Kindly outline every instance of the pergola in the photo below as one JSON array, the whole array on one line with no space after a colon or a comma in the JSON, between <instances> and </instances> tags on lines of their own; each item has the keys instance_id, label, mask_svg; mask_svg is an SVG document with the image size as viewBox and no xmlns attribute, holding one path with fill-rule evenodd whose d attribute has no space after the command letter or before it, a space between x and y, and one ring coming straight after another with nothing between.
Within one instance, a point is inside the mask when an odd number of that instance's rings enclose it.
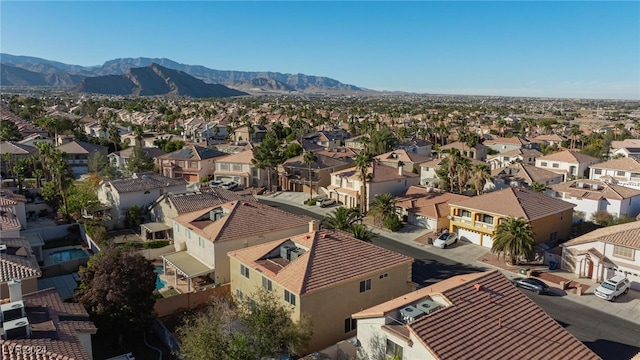
<instances>
[{"instance_id":1,"label":"pergola","mask_svg":"<svg viewBox=\"0 0 640 360\"><path fill-rule=\"evenodd\" d=\"M213 273L216 269L211 268L189 254L185 251L181 251L161 256L163 260L163 268L165 275L167 265L168 265L175 269L174 280L174 286L177 287L178 275L179 274L186 278L187 282L187 292L190 292L191 279L208 274Z\"/></svg>"},{"instance_id":2,"label":"pergola","mask_svg":"<svg viewBox=\"0 0 640 360\"><path fill-rule=\"evenodd\" d=\"M141 224L141 235L144 240L155 240L159 239L163 240L172 238L171 237L169 232L173 229L171 227L163 223L157 222L153 222L149 223ZM162 237L157 237L157 234L162 234ZM151 238L148 238L148 234L151 234Z\"/></svg>"}]
</instances>

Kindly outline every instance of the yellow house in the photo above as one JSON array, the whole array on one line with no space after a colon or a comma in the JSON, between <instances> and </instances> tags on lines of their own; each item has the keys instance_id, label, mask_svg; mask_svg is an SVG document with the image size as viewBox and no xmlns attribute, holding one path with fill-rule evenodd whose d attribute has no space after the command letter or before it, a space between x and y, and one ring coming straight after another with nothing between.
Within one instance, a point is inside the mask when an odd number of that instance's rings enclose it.
<instances>
[{"instance_id":1,"label":"yellow house","mask_svg":"<svg viewBox=\"0 0 640 360\"><path fill-rule=\"evenodd\" d=\"M361 310L403 295L414 290L415 284L411 282L411 267L413 262L411 258L357 239L345 232L334 230L317 230L314 225L309 233L229 252L231 275L231 293L240 299L255 293L257 287L263 287L271 291L293 310L292 319L298 322L304 313L312 319L314 333L305 352L312 352L324 349L342 340L355 336L356 322L350 315Z\"/></svg>"},{"instance_id":2,"label":"yellow house","mask_svg":"<svg viewBox=\"0 0 640 360\"><path fill-rule=\"evenodd\" d=\"M485 247L491 247L496 229L503 219L511 216L528 220L534 232L536 243L551 242L569 238L571 230L574 204L536 192L520 188L509 188L459 201L450 202L450 222L449 231L457 233L460 238Z\"/></svg>"}]
</instances>

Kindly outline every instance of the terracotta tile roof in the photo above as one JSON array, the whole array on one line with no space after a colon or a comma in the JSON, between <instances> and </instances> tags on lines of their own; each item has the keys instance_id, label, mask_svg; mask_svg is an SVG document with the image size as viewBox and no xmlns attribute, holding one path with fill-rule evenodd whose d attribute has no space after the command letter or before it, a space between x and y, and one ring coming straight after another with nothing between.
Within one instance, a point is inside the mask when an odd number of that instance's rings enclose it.
<instances>
[{"instance_id":1,"label":"terracotta tile roof","mask_svg":"<svg viewBox=\"0 0 640 360\"><path fill-rule=\"evenodd\" d=\"M316 154L338 159L352 159L356 157L361 150L357 150L345 147L341 147L334 149L326 149L316 150Z\"/></svg>"},{"instance_id":2,"label":"terracotta tile roof","mask_svg":"<svg viewBox=\"0 0 640 360\"><path fill-rule=\"evenodd\" d=\"M515 180L519 179L530 185L536 182L543 184L554 179L558 178L562 179L562 175L556 173L545 169L536 167L532 165L524 164L519 162L502 168L495 169L491 171L491 176L497 178L505 179L506 178Z\"/></svg>"},{"instance_id":3,"label":"terracotta tile roof","mask_svg":"<svg viewBox=\"0 0 640 360\"><path fill-rule=\"evenodd\" d=\"M38 149L32 146L15 142L8 141L0 142L0 154L5 155L3 154L9 153L15 155L27 155L34 154L38 153Z\"/></svg>"},{"instance_id":4,"label":"terracotta tile roof","mask_svg":"<svg viewBox=\"0 0 640 360\"><path fill-rule=\"evenodd\" d=\"M3 199L15 202L21 202L26 203L27 201L25 196L21 194L16 194L12 191L9 189L4 188L0 188L0 198Z\"/></svg>"},{"instance_id":5,"label":"terracotta tile roof","mask_svg":"<svg viewBox=\"0 0 640 360\"><path fill-rule=\"evenodd\" d=\"M405 163L421 163L429 160L431 158L414 153L408 152L403 149L397 149L377 156L374 158L387 162L391 161L396 162L401 161Z\"/></svg>"},{"instance_id":6,"label":"terracotta tile roof","mask_svg":"<svg viewBox=\"0 0 640 360\"><path fill-rule=\"evenodd\" d=\"M367 171L374 176L369 182L384 182L398 180L413 177L418 177L420 176L403 170L401 176L398 172L398 168L385 165L374 161ZM359 179L359 171L354 167L332 173L331 175L337 175L348 178Z\"/></svg>"},{"instance_id":7,"label":"terracotta tile roof","mask_svg":"<svg viewBox=\"0 0 640 360\"><path fill-rule=\"evenodd\" d=\"M183 178L171 178L155 173L150 172L148 173L144 173L136 174L131 178L120 179L112 180L108 182L112 187L120 193L136 192L163 188L171 186L184 185L186 188L187 181Z\"/></svg>"},{"instance_id":8,"label":"terracotta tile roof","mask_svg":"<svg viewBox=\"0 0 640 360\"><path fill-rule=\"evenodd\" d=\"M567 138L554 133L555 134L547 134L539 135L531 139L537 142L559 142L567 140Z\"/></svg>"},{"instance_id":9,"label":"terracotta tile roof","mask_svg":"<svg viewBox=\"0 0 640 360\"><path fill-rule=\"evenodd\" d=\"M4 349L16 346L21 346L23 351L4 352L3 360L58 360L62 359L71 360L88 360L93 357L83 347L79 337L79 333L95 334L97 330L83 306L77 303L64 303L54 288L33 292L22 296L32 333L30 338L11 340L0 340L0 346ZM24 349L30 346L39 346L47 350L42 354L28 354Z\"/></svg>"},{"instance_id":10,"label":"terracotta tile roof","mask_svg":"<svg viewBox=\"0 0 640 360\"><path fill-rule=\"evenodd\" d=\"M252 164L253 155L253 151L251 150L245 150L238 153L226 156L217 160L217 163L235 163L248 164Z\"/></svg>"},{"instance_id":11,"label":"terracotta tile roof","mask_svg":"<svg viewBox=\"0 0 640 360\"><path fill-rule=\"evenodd\" d=\"M537 158L543 155L540 151L533 149L519 148L517 149L511 150L506 152L502 152L496 155L491 156L486 160L489 160L506 156L511 156L515 157L517 156Z\"/></svg>"},{"instance_id":12,"label":"terracotta tile roof","mask_svg":"<svg viewBox=\"0 0 640 360\"><path fill-rule=\"evenodd\" d=\"M599 241L607 243L640 250L640 220L628 223L601 228L600 228L561 244L562 247L568 247L575 245Z\"/></svg>"},{"instance_id":13,"label":"terracotta tile roof","mask_svg":"<svg viewBox=\"0 0 640 360\"><path fill-rule=\"evenodd\" d=\"M493 139L487 140L482 144L487 145L504 144L521 145L531 144L529 143L531 142L526 139L519 137L516 136L512 137L500 137Z\"/></svg>"},{"instance_id":14,"label":"terracotta tile roof","mask_svg":"<svg viewBox=\"0 0 640 360\"><path fill-rule=\"evenodd\" d=\"M631 148L640 148L640 140L636 139L624 139L626 140L618 141L611 141L611 147L612 149Z\"/></svg>"},{"instance_id":15,"label":"terracotta tile roof","mask_svg":"<svg viewBox=\"0 0 640 360\"><path fill-rule=\"evenodd\" d=\"M598 200L602 198L609 199L621 200L630 198L640 196L640 190L607 183L596 180L589 180L584 179L556 184L549 187L557 192L563 193L567 193L574 197L583 199Z\"/></svg>"},{"instance_id":16,"label":"terracotta tile roof","mask_svg":"<svg viewBox=\"0 0 640 360\"><path fill-rule=\"evenodd\" d=\"M354 161L350 159L344 159L327 156L320 153L316 153L317 161L311 164L312 170L328 169L336 167L347 166ZM308 165L304 163L304 155L300 155L289 159L285 161L282 165L285 168L291 168L308 169Z\"/></svg>"},{"instance_id":17,"label":"terracotta tile roof","mask_svg":"<svg viewBox=\"0 0 640 360\"><path fill-rule=\"evenodd\" d=\"M568 210L572 209L577 205L536 192L519 188L509 188L473 197L466 200L451 202L450 206L476 210L488 213L505 216L521 217L530 221L542 218Z\"/></svg>"},{"instance_id":18,"label":"terracotta tile roof","mask_svg":"<svg viewBox=\"0 0 640 360\"><path fill-rule=\"evenodd\" d=\"M597 164L591 166L591 168L598 169L603 169L616 170L627 171L640 172L640 162L634 158L630 157L624 157L615 159L604 162Z\"/></svg>"},{"instance_id":19,"label":"terracotta tile roof","mask_svg":"<svg viewBox=\"0 0 640 360\"><path fill-rule=\"evenodd\" d=\"M360 279L364 279L402 265L411 266L413 259L406 256L354 238L351 234L337 230L320 230L296 236L289 239L284 239L230 252L229 256L233 257L253 268L259 268L263 274L294 293L303 294L318 291L327 287ZM289 240L309 250L290 262L285 260L281 266L274 267L266 265L260 260L276 249Z\"/></svg>"},{"instance_id":20,"label":"terracotta tile roof","mask_svg":"<svg viewBox=\"0 0 640 360\"><path fill-rule=\"evenodd\" d=\"M403 208L410 212L425 216L434 219L445 217L450 213L449 202L454 201L461 201L469 198L467 196L459 195L448 192L427 192L425 188L411 186L405 193L405 194L399 197L396 206Z\"/></svg>"},{"instance_id":21,"label":"terracotta tile roof","mask_svg":"<svg viewBox=\"0 0 640 360\"><path fill-rule=\"evenodd\" d=\"M257 200L253 195L245 193L231 191L218 187L213 187L211 188L201 188L199 193L171 194L165 195L171 204L179 215L223 204L234 201L240 201L238 200L257 202Z\"/></svg>"},{"instance_id":22,"label":"terracotta tile roof","mask_svg":"<svg viewBox=\"0 0 640 360\"><path fill-rule=\"evenodd\" d=\"M22 229L22 225L19 220L17 216L13 213L13 209L10 207L0 207L0 231L7 231L18 230Z\"/></svg>"},{"instance_id":23,"label":"terracotta tile roof","mask_svg":"<svg viewBox=\"0 0 640 360\"><path fill-rule=\"evenodd\" d=\"M441 292L452 304L427 316L421 317L408 325L411 330L430 351L439 359L511 359L526 357L532 359L600 359L597 355L572 335L531 300L512 285L508 279L495 269L471 281L466 281ZM482 344L482 346L468 346L471 344ZM476 289L477 283L481 286L480 290Z\"/></svg>"},{"instance_id":24,"label":"terracotta tile roof","mask_svg":"<svg viewBox=\"0 0 640 360\"><path fill-rule=\"evenodd\" d=\"M440 158L424 162L418 165L422 166L420 167L438 168L442 165L441 164L445 159L445 157L441 158ZM468 159L472 162L471 163L473 166L478 165L487 165L487 163L483 161L472 159Z\"/></svg>"},{"instance_id":25,"label":"terracotta tile roof","mask_svg":"<svg viewBox=\"0 0 640 360\"><path fill-rule=\"evenodd\" d=\"M558 152L554 153L544 156L538 158L538 160L555 161L571 163L579 163L584 164L586 163L591 164L595 164L600 162L600 160L596 158L586 155L580 153L580 152L568 150Z\"/></svg>"},{"instance_id":26,"label":"terracotta tile roof","mask_svg":"<svg viewBox=\"0 0 640 360\"><path fill-rule=\"evenodd\" d=\"M0 282L5 282L14 279L36 278L41 276L41 272L36 257L32 254L32 249L28 241L24 238L1 238L0 243L7 246L6 252L0 253Z\"/></svg>"},{"instance_id":27,"label":"terracotta tile roof","mask_svg":"<svg viewBox=\"0 0 640 360\"><path fill-rule=\"evenodd\" d=\"M200 160L213 158L218 157L225 156L226 154L217 150L215 150L200 146L191 144L192 145L185 145L182 149L157 157L160 159L168 159L191 160Z\"/></svg>"},{"instance_id":28,"label":"terracotta tile roof","mask_svg":"<svg viewBox=\"0 0 640 360\"><path fill-rule=\"evenodd\" d=\"M71 141L71 142L58 146L59 150L69 154L91 154L98 151L106 153L107 151L107 147L90 143L78 141Z\"/></svg>"},{"instance_id":29,"label":"terracotta tile roof","mask_svg":"<svg viewBox=\"0 0 640 360\"><path fill-rule=\"evenodd\" d=\"M205 208L198 211L186 213L175 218L174 221L189 228L203 237L214 242L233 240L248 236L307 225L312 219L306 216L298 216L257 202L241 201L235 201L216 206ZM226 215L215 221L207 220L197 220L217 208L222 208Z\"/></svg>"}]
</instances>

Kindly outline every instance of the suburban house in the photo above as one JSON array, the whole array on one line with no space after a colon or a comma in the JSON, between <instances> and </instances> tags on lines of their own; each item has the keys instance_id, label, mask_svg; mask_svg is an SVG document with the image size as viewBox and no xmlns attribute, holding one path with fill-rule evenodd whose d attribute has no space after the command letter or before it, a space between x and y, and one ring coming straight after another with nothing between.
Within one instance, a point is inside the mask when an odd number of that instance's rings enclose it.
<instances>
[{"instance_id":1,"label":"suburban house","mask_svg":"<svg viewBox=\"0 0 640 360\"><path fill-rule=\"evenodd\" d=\"M396 145L396 149L405 151L409 153L414 153L426 157L431 157L433 144L429 141L418 139L413 139L401 142Z\"/></svg>"},{"instance_id":2,"label":"suburban house","mask_svg":"<svg viewBox=\"0 0 640 360\"><path fill-rule=\"evenodd\" d=\"M130 147L125 149L108 154L107 157L111 165L115 167L115 169L119 171L123 171L126 167L127 161L132 155L135 148L134 147ZM148 159L154 159L165 154L165 152L159 148L155 147L142 147L141 149Z\"/></svg>"},{"instance_id":3,"label":"suburban house","mask_svg":"<svg viewBox=\"0 0 640 360\"><path fill-rule=\"evenodd\" d=\"M611 159L615 156L634 157L632 158L640 159L640 140L636 139L626 139L621 141L611 141L611 147L609 155Z\"/></svg>"},{"instance_id":4,"label":"suburban house","mask_svg":"<svg viewBox=\"0 0 640 360\"><path fill-rule=\"evenodd\" d=\"M627 223L601 228L570 240L562 245L562 256L561 267L565 270L570 271L581 277L586 277L598 283L617 275L624 275L630 280L632 289L640 290L640 221Z\"/></svg>"},{"instance_id":5,"label":"suburban house","mask_svg":"<svg viewBox=\"0 0 640 360\"><path fill-rule=\"evenodd\" d=\"M541 168L563 175L563 181L567 181L571 178L582 178L587 177L589 167L595 164L601 163L599 159L586 155L580 153L576 151L566 150L540 157L535 160L535 166Z\"/></svg>"},{"instance_id":6,"label":"suburban house","mask_svg":"<svg viewBox=\"0 0 640 360\"><path fill-rule=\"evenodd\" d=\"M221 187L201 187L198 192L175 193L165 193L158 198L155 202L148 207L149 212L151 215L151 221L156 222L161 222L171 227L173 226L173 218L183 214L223 204L234 201L250 201L257 202L257 199L251 194L245 192L228 190Z\"/></svg>"},{"instance_id":7,"label":"suburban house","mask_svg":"<svg viewBox=\"0 0 640 360\"><path fill-rule=\"evenodd\" d=\"M253 155L253 150L245 150L245 151L219 158L215 164L215 180L227 182L230 181L235 181L243 187L258 187L267 186L268 178L266 169L259 169L252 163Z\"/></svg>"},{"instance_id":8,"label":"suburban house","mask_svg":"<svg viewBox=\"0 0 640 360\"><path fill-rule=\"evenodd\" d=\"M311 164L311 178L309 181L309 173L308 166L304 161L304 154L288 159L278 167L278 182L280 189L286 191L305 192L309 192L310 182L313 193L318 194L320 188L327 188L331 183L332 173L352 167L353 161L350 159L342 159L328 156L320 153L316 153L317 160Z\"/></svg>"},{"instance_id":9,"label":"suburban house","mask_svg":"<svg viewBox=\"0 0 640 360\"><path fill-rule=\"evenodd\" d=\"M32 292L19 282L14 282L9 288L8 292L2 292L9 297L0 300L3 317L1 324L4 330L3 338L0 342L2 354L2 359L11 360L44 359L93 360L92 337L98 331L82 304L65 302L60 297L56 289L52 288Z\"/></svg>"},{"instance_id":10,"label":"suburban house","mask_svg":"<svg viewBox=\"0 0 640 360\"><path fill-rule=\"evenodd\" d=\"M345 137L345 133L337 131L320 131L318 133L305 138L312 141L316 144L324 148L335 148L340 147L342 142Z\"/></svg>"},{"instance_id":11,"label":"suburban house","mask_svg":"<svg viewBox=\"0 0 640 360\"><path fill-rule=\"evenodd\" d=\"M636 189L640 189L640 161L632 157L624 157L622 158L614 159L591 166L589 175L589 179L602 181L613 184Z\"/></svg>"},{"instance_id":12,"label":"suburban house","mask_svg":"<svg viewBox=\"0 0 640 360\"><path fill-rule=\"evenodd\" d=\"M206 281L212 280L216 283L226 283L230 281L229 259L227 252L307 232L311 218L304 216L298 216L266 205L251 201L233 201L226 203L183 214L173 219L173 226L174 244L176 252L162 256L165 265L174 268L176 274L175 285L179 284L178 274L187 280L187 291L191 291L191 282Z\"/></svg>"},{"instance_id":13,"label":"suburban house","mask_svg":"<svg viewBox=\"0 0 640 360\"><path fill-rule=\"evenodd\" d=\"M67 162L71 168L74 176L78 177L89 172L88 166L90 157L96 153L101 153L106 159L108 148L103 146L79 141L71 141L57 147L58 149L63 152L67 153Z\"/></svg>"},{"instance_id":14,"label":"suburban house","mask_svg":"<svg viewBox=\"0 0 640 360\"><path fill-rule=\"evenodd\" d=\"M485 140L483 143L485 146L499 153L510 152L514 150L522 149L527 148L531 148L532 144L530 141L524 138L516 136L511 137L500 137L492 139Z\"/></svg>"},{"instance_id":15,"label":"suburban house","mask_svg":"<svg viewBox=\"0 0 640 360\"><path fill-rule=\"evenodd\" d=\"M534 149L519 148L513 150L502 152L496 155L490 156L487 158L486 162L489 163L491 170L500 168L516 163L521 163L534 166L536 158L541 157L542 153Z\"/></svg>"},{"instance_id":16,"label":"suburban house","mask_svg":"<svg viewBox=\"0 0 640 360\"><path fill-rule=\"evenodd\" d=\"M404 171L418 173L420 169L420 164L426 161L432 160L431 158L414 153L402 149L398 149L377 156L375 157L381 164L396 168L402 166Z\"/></svg>"},{"instance_id":17,"label":"suburban house","mask_svg":"<svg viewBox=\"0 0 640 360\"><path fill-rule=\"evenodd\" d=\"M40 154L36 147L11 141L0 142L0 171L5 179L7 178L10 171L12 171L11 167L15 166L19 160L31 157L36 157ZM10 156L10 160L6 159Z\"/></svg>"},{"instance_id":18,"label":"suburban house","mask_svg":"<svg viewBox=\"0 0 640 360\"><path fill-rule=\"evenodd\" d=\"M474 160L485 161L487 156L487 147L481 143L477 143L474 147L468 147L465 143L459 142L455 142L442 146L440 148L441 157L445 157L447 152L452 149L456 149L460 152L461 156Z\"/></svg>"},{"instance_id":19,"label":"suburban house","mask_svg":"<svg viewBox=\"0 0 640 360\"><path fill-rule=\"evenodd\" d=\"M13 280L19 280L22 284L22 289L26 292L33 292L38 290L37 280L42 274L36 256L33 254L31 246L28 240L22 237L9 237L9 235L5 235L3 230L3 235L0 241L0 294L9 294L8 284Z\"/></svg>"},{"instance_id":20,"label":"suburban house","mask_svg":"<svg viewBox=\"0 0 640 360\"><path fill-rule=\"evenodd\" d=\"M234 141L248 141L252 143L261 143L264 139L268 130L264 125L252 124L252 129L250 132L249 127L245 126L239 128L234 130L233 137Z\"/></svg>"},{"instance_id":21,"label":"suburban house","mask_svg":"<svg viewBox=\"0 0 640 360\"><path fill-rule=\"evenodd\" d=\"M228 154L222 152L197 145L192 144L190 145L185 145L182 149L156 157L156 162L161 174L170 178L183 178L192 183L197 183L202 179L208 177L213 177L215 168L215 161Z\"/></svg>"},{"instance_id":22,"label":"suburban house","mask_svg":"<svg viewBox=\"0 0 640 360\"><path fill-rule=\"evenodd\" d=\"M459 195L448 192L442 192L415 186L410 186L405 193L397 198L396 207L400 209L400 215L406 217L406 221L410 224L435 231L449 228L449 216L450 212L449 201L460 201L468 198L467 196Z\"/></svg>"},{"instance_id":23,"label":"suburban house","mask_svg":"<svg viewBox=\"0 0 640 360\"><path fill-rule=\"evenodd\" d=\"M187 191L186 187L187 183L185 179L181 178L169 178L156 173L136 173L130 178L108 180L101 182L98 189L98 198L102 204L106 204L110 207L111 217L115 220L121 221L126 218L127 212L134 205L139 207L141 211L157 200L162 195L168 193L183 193Z\"/></svg>"},{"instance_id":24,"label":"suburban house","mask_svg":"<svg viewBox=\"0 0 640 360\"><path fill-rule=\"evenodd\" d=\"M353 137L346 139L345 140L345 147L353 149L360 150L364 149L364 143L362 140L362 135L354 137Z\"/></svg>"},{"instance_id":25,"label":"suburban house","mask_svg":"<svg viewBox=\"0 0 640 360\"><path fill-rule=\"evenodd\" d=\"M582 179L569 182L565 182L551 186L550 191L552 195L565 201L575 204L575 211L582 211L585 215L585 219L589 219L596 211L605 211L615 216L621 217L625 216L635 218L640 212L640 190L606 183L596 180L590 180Z\"/></svg>"},{"instance_id":26,"label":"suburban house","mask_svg":"<svg viewBox=\"0 0 640 360\"><path fill-rule=\"evenodd\" d=\"M284 303L293 308L292 319L297 322L304 315L310 316L313 326L313 335L305 352L319 351L344 339L356 336L356 322L351 315L360 310L403 295L415 289L415 284L411 282L411 267L414 259L354 238L351 234L337 230L318 230L315 223L311 221L308 232L292 237L284 237L275 241L229 252L231 271L231 293L238 298L249 297L259 288L263 287L272 292Z\"/></svg>"},{"instance_id":27,"label":"suburban house","mask_svg":"<svg viewBox=\"0 0 640 360\"><path fill-rule=\"evenodd\" d=\"M451 219L449 231L457 233L460 238L485 247L491 248L496 229L503 219L511 216L527 220L531 226L535 236L535 243L553 242L569 238L571 231L574 204L526 189L509 187L505 189L458 201L449 202Z\"/></svg>"},{"instance_id":28,"label":"suburban house","mask_svg":"<svg viewBox=\"0 0 640 360\"><path fill-rule=\"evenodd\" d=\"M536 183L548 186L561 183L563 180L563 175L547 170L519 162L517 162L502 168L495 169L491 171L491 178L496 190L499 190L508 187L523 187L527 188Z\"/></svg>"},{"instance_id":29,"label":"suburban house","mask_svg":"<svg viewBox=\"0 0 640 360\"><path fill-rule=\"evenodd\" d=\"M557 134L555 133L551 133L553 134L545 134L539 135L531 139L532 141L533 142L541 144L545 144L547 146L552 146L557 145L555 146L561 147L562 146L562 142L568 141L569 140L566 136Z\"/></svg>"},{"instance_id":30,"label":"suburban house","mask_svg":"<svg viewBox=\"0 0 640 360\"><path fill-rule=\"evenodd\" d=\"M436 171L441 168L443 162L445 159L444 157L428 161L419 164L420 170L420 184L424 186L436 186L441 180L437 175ZM471 163L474 168L477 165L487 165L484 161L470 159Z\"/></svg>"},{"instance_id":31,"label":"suburban house","mask_svg":"<svg viewBox=\"0 0 640 360\"><path fill-rule=\"evenodd\" d=\"M370 174L370 178L366 183L366 208L375 197L380 194L389 193L393 195L398 195L403 193L411 186L415 186L419 185L419 175L409 172L404 171L402 167L395 168L373 161L371 165L367 170L367 174ZM329 191L329 197L335 199L343 204L346 208L355 208L360 206L361 189L362 183L358 169L352 167L347 169L331 173L331 184L327 188Z\"/></svg>"},{"instance_id":32,"label":"suburban house","mask_svg":"<svg viewBox=\"0 0 640 360\"><path fill-rule=\"evenodd\" d=\"M0 211L5 212L11 213L19 222L22 229L27 229L27 219L26 206L27 200L24 195L14 193L10 190L5 188L0 188ZM5 229L0 228L0 232Z\"/></svg>"},{"instance_id":33,"label":"suburban house","mask_svg":"<svg viewBox=\"0 0 640 360\"><path fill-rule=\"evenodd\" d=\"M596 360L600 358L512 284L509 279L498 270L458 275L353 314L353 318L356 322L359 347L359 358L366 359L438 360L443 359L519 359L525 358L548 359L589 359ZM473 338L482 343L470 344Z\"/></svg>"}]
</instances>

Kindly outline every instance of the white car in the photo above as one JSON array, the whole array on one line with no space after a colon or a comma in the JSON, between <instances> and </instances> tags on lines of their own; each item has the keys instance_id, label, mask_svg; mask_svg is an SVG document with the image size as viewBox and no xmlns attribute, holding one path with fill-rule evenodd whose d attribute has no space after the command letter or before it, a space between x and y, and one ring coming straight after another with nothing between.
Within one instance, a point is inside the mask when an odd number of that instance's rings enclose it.
<instances>
[{"instance_id":1,"label":"white car","mask_svg":"<svg viewBox=\"0 0 640 360\"><path fill-rule=\"evenodd\" d=\"M436 247L444 249L445 248L450 245L457 243L458 238L457 233L452 233L446 232L442 234L434 241L433 245Z\"/></svg>"},{"instance_id":2,"label":"white car","mask_svg":"<svg viewBox=\"0 0 640 360\"><path fill-rule=\"evenodd\" d=\"M619 275L605 281L595 290L595 295L600 298L610 301L615 301L617 297L624 293L628 293L630 286L630 282L626 277Z\"/></svg>"},{"instance_id":3,"label":"white car","mask_svg":"<svg viewBox=\"0 0 640 360\"><path fill-rule=\"evenodd\" d=\"M323 199L318 199L316 202L316 206L325 207L336 204L336 200L331 198L321 198Z\"/></svg>"},{"instance_id":4,"label":"white car","mask_svg":"<svg viewBox=\"0 0 640 360\"><path fill-rule=\"evenodd\" d=\"M223 183L223 184L219 186L222 187L224 189L230 190L234 190L240 185L235 181L231 181L229 182Z\"/></svg>"}]
</instances>

